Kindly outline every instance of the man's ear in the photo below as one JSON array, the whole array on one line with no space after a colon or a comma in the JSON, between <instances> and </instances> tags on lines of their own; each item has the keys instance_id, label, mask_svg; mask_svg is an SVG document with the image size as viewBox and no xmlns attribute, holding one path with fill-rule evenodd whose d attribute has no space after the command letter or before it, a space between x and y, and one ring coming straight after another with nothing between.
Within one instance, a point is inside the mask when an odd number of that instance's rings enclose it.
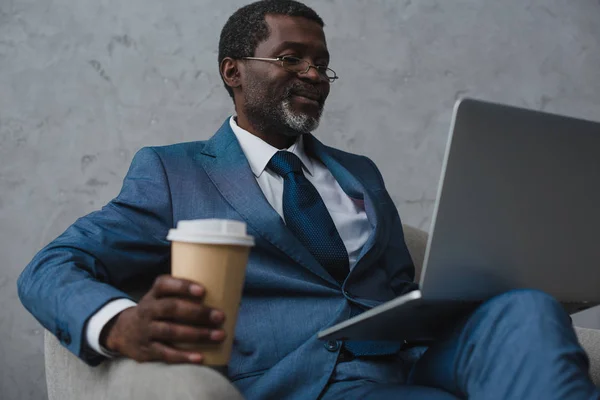
<instances>
[{"instance_id":1,"label":"man's ear","mask_svg":"<svg viewBox=\"0 0 600 400\"><path fill-rule=\"evenodd\" d=\"M221 61L220 68L220 72L223 79L226 84L233 89L241 86L241 73L239 67L240 61L227 57Z\"/></svg>"}]
</instances>

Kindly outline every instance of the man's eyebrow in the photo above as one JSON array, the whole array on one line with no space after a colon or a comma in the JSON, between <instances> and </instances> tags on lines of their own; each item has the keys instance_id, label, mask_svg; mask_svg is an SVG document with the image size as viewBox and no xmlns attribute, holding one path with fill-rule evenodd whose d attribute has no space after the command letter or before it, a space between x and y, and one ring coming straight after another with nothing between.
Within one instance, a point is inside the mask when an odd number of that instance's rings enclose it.
<instances>
[{"instance_id":1,"label":"man's eyebrow","mask_svg":"<svg viewBox=\"0 0 600 400\"><path fill-rule=\"evenodd\" d=\"M310 46L304 43L297 42L291 41L284 41L275 48L275 52L279 52L285 49L307 50ZM319 57L323 57L329 60L330 56L328 49L324 48L319 51Z\"/></svg>"}]
</instances>

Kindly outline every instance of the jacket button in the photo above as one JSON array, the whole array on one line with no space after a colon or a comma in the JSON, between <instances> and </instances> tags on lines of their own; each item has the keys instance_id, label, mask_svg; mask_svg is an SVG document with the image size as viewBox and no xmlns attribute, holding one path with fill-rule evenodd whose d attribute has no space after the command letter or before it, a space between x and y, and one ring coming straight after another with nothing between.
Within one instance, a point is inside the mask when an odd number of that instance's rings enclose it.
<instances>
[{"instance_id":1,"label":"jacket button","mask_svg":"<svg viewBox=\"0 0 600 400\"><path fill-rule=\"evenodd\" d=\"M63 333L61 329L59 328L57 328L56 331L56 335L57 339L62 340L62 335Z\"/></svg>"},{"instance_id":2,"label":"jacket button","mask_svg":"<svg viewBox=\"0 0 600 400\"><path fill-rule=\"evenodd\" d=\"M325 343L324 346L328 351L332 352L336 352L340 347L340 346L339 342L331 340Z\"/></svg>"},{"instance_id":3,"label":"jacket button","mask_svg":"<svg viewBox=\"0 0 600 400\"><path fill-rule=\"evenodd\" d=\"M70 345L71 343L71 337L67 332L64 337L63 341L66 345Z\"/></svg>"}]
</instances>

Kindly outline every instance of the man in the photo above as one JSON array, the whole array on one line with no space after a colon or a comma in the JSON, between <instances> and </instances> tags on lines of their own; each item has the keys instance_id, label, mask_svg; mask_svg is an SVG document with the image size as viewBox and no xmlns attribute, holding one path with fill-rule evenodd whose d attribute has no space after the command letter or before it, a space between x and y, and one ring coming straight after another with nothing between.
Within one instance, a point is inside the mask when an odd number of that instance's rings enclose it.
<instances>
[{"instance_id":1,"label":"man","mask_svg":"<svg viewBox=\"0 0 600 400\"><path fill-rule=\"evenodd\" d=\"M26 308L70 350L91 366L118 354L141 362L159 360L171 363L202 363L202 353L173 348L172 342L222 341L225 333L218 328L227 315L202 305L203 286L169 277L169 246L165 234L180 220L203 218L227 218L245 221L256 240L249 262L228 378L248 399L335 399L346 398L401 399L501 398L588 399L599 396L588 376L588 361L561 306L549 296L533 291L510 292L489 301L456 327L454 332L425 351L398 343L319 342L316 333L357 313L414 289L414 269L404 241L400 219L374 164L369 159L325 146L308 133L316 129L331 85L338 77L330 68L322 19L310 8L291 0L266 0L247 5L231 16L220 35L219 62L222 79L235 104L236 117L227 120L209 141L142 149L134 158L119 195L101 210L80 219L35 257L19 278L19 295ZM120 289L130 282L158 276L150 291L136 304Z\"/></svg>"}]
</instances>

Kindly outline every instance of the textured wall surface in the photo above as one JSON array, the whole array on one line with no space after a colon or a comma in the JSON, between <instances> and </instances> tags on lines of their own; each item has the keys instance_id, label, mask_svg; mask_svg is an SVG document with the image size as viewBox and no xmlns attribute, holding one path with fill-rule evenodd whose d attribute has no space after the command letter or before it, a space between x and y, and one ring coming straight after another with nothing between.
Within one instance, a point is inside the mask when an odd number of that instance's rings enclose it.
<instances>
[{"instance_id":1,"label":"textured wall surface","mask_svg":"<svg viewBox=\"0 0 600 400\"><path fill-rule=\"evenodd\" d=\"M4 399L40 399L45 395L41 326L18 303L15 284L18 274L39 248L54 238L77 218L101 206L116 195L132 156L139 147L208 138L233 109L220 81L216 63L218 35L228 15L246 1L198 0L53 0L1 0L0 5L0 251L2 262L0 273L0 397ZM318 136L328 144L372 157L381 168L388 187L404 221L427 230L429 226L454 99L466 95L600 120L600 3L596 0L436 0L313 0L308 2L324 17L333 67L342 78L332 89Z\"/></svg>"}]
</instances>

